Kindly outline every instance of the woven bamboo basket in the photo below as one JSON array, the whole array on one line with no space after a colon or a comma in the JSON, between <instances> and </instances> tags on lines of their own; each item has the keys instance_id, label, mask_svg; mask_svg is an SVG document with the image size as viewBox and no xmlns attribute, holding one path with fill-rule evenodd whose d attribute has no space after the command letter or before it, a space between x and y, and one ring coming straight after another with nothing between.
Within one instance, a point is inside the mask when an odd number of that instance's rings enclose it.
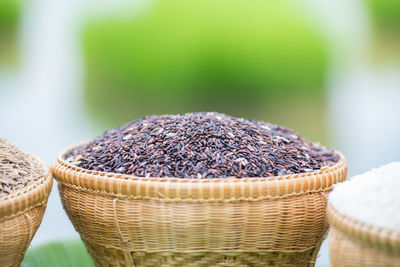
<instances>
[{"instance_id":1,"label":"woven bamboo basket","mask_svg":"<svg viewBox=\"0 0 400 267\"><path fill-rule=\"evenodd\" d=\"M0 267L9 267L19 266L23 259L26 251L42 220L46 207L47 202L52 186L52 177L46 164L45 164L35 157L31 156L33 160L37 162L39 166L45 170L48 175L41 177L36 181L23 189L0 199Z\"/></svg>"},{"instance_id":2,"label":"woven bamboo basket","mask_svg":"<svg viewBox=\"0 0 400 267\"><path fill-rule=\"evenodd\" d=\"M63 160L68 151L61 154L52 168L53 174L59 183L59 190L63 205L70 219L81 237L97 266L289 266L313 266L321 243L325 237L328 226L326 218L327 195L333 184L346 180L347 166L343 157L334 166L326 167L312 173L266 178L188 179L176 178L143 178L120 174L89 171L72 165Z\"/></svg>"},{"instance_id":3,"label":"woven bamboo basket","mask_svg":"<svg viewBox=\"0 0 400 267\"><path fill-rule=\"evenodd\" d=\"M389 230L367 224L345 215L333 207L333 205L329 203L327 210L328 219L331 226L330 235L330 254L331 262L333 267L362 266L373 267L371 266L400 267L400 229L397 231Z\"/></svg>"}]
</instances>

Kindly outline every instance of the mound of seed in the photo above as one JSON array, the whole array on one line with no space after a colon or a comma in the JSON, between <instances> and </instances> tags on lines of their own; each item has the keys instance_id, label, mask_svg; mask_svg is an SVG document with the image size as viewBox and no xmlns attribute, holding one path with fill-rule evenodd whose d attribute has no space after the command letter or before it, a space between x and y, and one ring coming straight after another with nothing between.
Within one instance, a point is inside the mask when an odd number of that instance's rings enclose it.
<instances>
[{"instance_id":1,"label":"mound of seed","mask_svg":"<svg viewBox=\"0 0 400 267\"><path fill-rule=\"evenodd\" d=\"M265 177L310 172L317 170L324 166L330 166L339 160L339 156L332 150L315 145L300 136L290 129L264 122L237 118L217 113L188 113L181 115L171 115L151 116L130 122L123 126L108 131L102 136L70 152L66 157L68 162L88 170L128 174L141 177L215 178L236 177Z\"/></svg>"},{"instance_id":2,"label":"mound of seed","mask_svg":"<svg viewBox=\"0 0 400 267\"><path fill-rule=\"evenodd\" d=\"M27 186L31 184L42 176L46 175L45 171L34 158L30 155L19 150L4 139L0 137L0 198L22 189Z\"/></svg>"}]
</instances>

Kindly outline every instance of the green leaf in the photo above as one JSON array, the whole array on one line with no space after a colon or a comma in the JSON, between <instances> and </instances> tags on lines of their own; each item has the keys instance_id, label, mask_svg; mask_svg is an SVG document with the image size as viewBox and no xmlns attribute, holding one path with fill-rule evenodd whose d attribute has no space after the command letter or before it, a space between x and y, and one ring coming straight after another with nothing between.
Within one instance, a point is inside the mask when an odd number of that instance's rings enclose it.
<instances>
[{"instance_id":1,"label":"green leaf","mask_svg":"<svg viewBox=\"0 0 400 267\"><path fill-rule=\"evenodd\" d=\"M28 250L22 263L20 267L51 267L55 266L60 267L94 267L94 263L87 252L85 247L80 239L72 239L70 240L56 241L33 247Z\"/></svg>"}]
</instances>

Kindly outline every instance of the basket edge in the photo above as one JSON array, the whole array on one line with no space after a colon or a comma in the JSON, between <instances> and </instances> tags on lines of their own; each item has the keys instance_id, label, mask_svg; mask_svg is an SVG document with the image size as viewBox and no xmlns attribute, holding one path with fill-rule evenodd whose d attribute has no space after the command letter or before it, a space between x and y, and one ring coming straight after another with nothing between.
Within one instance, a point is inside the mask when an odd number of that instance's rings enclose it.
<instances>
[{"instance_id":1,"label":"basket edge","mask_svg":"<svg viewBox=\"0 0 400 267\"><path fill-rule=\"evenodd\" d=\"M53 181L53 176L49 167L42 160L35 156L30 154L31 157L38 162L45 171L46 175L41 177L29 186L26 187L18 191L4 197L0 201L0 222L17 216L26 210L30 209L36 206L46 203L51 192Z\"/></svg>"},{"instance_id":2,"label":"basket edge","mask_svg":"<svg viewBox=\"0 0 400 267\"><path fill-rule=\"evenodd\" d=\"M340 156L340 160L332 166L322 168L314 172L297 174L293 175L258 178L236 178L196 179L174 178L146 178L114 173L97 172L83 169L66 162L63 158L67 152L82 144L78 144L63 151L51 168L52 173L57 181L64 186L74 187L80 190L84 190L102 194L109 194L124 197L128 197L166 201L229 201L252 200L260 200L268 198L279 198L302 194L330 191L335 183L345 181L347 174L347 166L345 158L340 152L336 151Z\"/></svg>"},{"instance_id":3,"label":"basket edge","mask_svg":"<svg viewBox=\"0 0 400 267\"><path fill-rule=\"evenodd\" d=\"M333 206L333 204L328 201L327 210L327 218L330 226L336 229L348 237L361 243L364 245L382 249L400 254L400 231L396 231L373 225L360 221L339 211L338 209Z\"/></svg>"}]
</instances>

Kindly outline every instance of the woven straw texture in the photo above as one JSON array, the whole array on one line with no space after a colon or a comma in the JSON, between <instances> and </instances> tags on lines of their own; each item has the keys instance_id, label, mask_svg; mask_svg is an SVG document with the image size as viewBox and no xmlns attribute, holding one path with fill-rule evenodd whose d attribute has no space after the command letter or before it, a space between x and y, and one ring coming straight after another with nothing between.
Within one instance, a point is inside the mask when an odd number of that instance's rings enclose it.
<instances>
[{"instance_id":1,"label":"woven straw texture","mask_svg":"<svg viewBox=\"0 0 400 267\"><path fill-rule=\"evenodd\" d=\"M38 159L32 156L33 160L38 161L43 169L47 171L48 175L40 178L32 184L21 190L0 199L0 267L19 266L29 245L41 222L45 211L48 198L52 185L52 178L47 166Z\"/></svg>"},{"instance_id":2,"label":"woven straw texture","mask_svg":"<svg viewBox=\"0 0 400 267\"><path fill-rule=\"evenodd\" d=\"M64 161L63 152L51 169L59 184L59 190L64 208L86 246L97 266L294 266L313 266L319 247L325 236L328 227L325 213L327 193L332 189L332 184L345 180L347 169L343 156L337 164L312 173L280 177L261 178L195 179L165 178L143 178L126 175L90 171L71 165Z\"/></svg>"},{"instance_id":3,"label":"woven straw texture","mask_svg":"<svg viewBox=\"0 0 400 267\"><path fill-rule=\"evenodd\" d=\"M400 267L400 231L395 232L378 227L366 224L343 214L337 210L329 203L327 211L328 220L331 225L330 236L330 254L331 262L333 267L360 266L375 266Z\"/></svg>"}]
</instances>

